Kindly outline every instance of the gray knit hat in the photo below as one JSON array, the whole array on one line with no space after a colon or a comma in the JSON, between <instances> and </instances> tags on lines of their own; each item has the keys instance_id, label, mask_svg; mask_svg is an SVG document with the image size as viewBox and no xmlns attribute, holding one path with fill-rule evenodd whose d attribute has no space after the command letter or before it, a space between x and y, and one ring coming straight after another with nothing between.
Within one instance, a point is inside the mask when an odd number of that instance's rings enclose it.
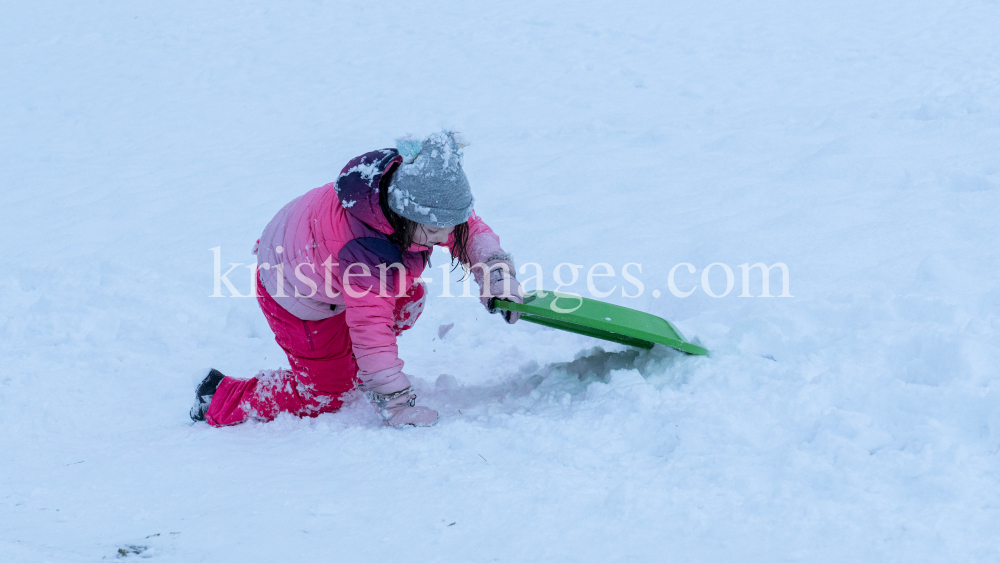
<instances>
[{"instance_id":1,"label":"gray knit hat","mask_svg":"<svg viewBox=\"0 0 1000 563\"><path fill-rule=\"evenodd\" d=\"M397 169L388 188L388 204L393 211L406 218L418 223L440 227L447 227L464 223L471 215L474 202L469 183L463 170L461 149L465 144L458 133L441 132L432 134L423 140L401 139L396 142L397 148L404 161Z\"/></svg>"}]
</instances>

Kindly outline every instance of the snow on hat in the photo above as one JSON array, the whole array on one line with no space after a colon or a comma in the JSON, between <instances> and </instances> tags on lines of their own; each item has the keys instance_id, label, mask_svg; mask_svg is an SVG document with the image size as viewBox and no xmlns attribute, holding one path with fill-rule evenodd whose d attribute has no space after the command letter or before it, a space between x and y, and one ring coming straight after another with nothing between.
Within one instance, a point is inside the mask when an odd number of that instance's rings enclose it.
<instances>
[{"instance_id":1,"label":"snow on hat","mask_svg":"<svg viewBox=\"0 0 1000 563\"><path fill-rule=\"evenodd\" d=\"M397 140L396 145L403 161L394 174L388 189L388 202L391 209L400 215L418 223L440 227L447 227L464 223L471 215L474 202L469 183L463 170L461 148L467 145L458 133L442 132L432 134L422 140L406 138Z\"/></svg>"}]
</instances>

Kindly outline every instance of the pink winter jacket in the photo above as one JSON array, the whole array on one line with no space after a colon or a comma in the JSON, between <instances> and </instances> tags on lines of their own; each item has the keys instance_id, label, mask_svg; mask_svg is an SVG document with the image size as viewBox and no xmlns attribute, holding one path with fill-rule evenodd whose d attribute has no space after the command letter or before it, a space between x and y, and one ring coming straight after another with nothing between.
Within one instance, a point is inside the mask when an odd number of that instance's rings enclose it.
<instances>
[{"instance_id":1,"label":"pink winter jacket","mask_svg":"<svg viewBox=\"0 0 1000 563\"><path fill-rule=\"evenodd\" d=\"M379 206L379 186L383 177L403 161L395 149L384 149L367 153L352 160L343 169L336 182L311 190L283 207L266 227L255 249L262 285L281 306L302 320L318 320L345 313L359 370L358 376L365 389L386 390L404 389L409 383L403 373L392 325L396 297L405 294L423 271L428 257L426 249L415 245L403 253L388 240L393 231ZM498 237L474 212L469 220L468 254L473 264L485 263L491 257L503 253ZM344 287L344 272L350 273L348 291ZM402 264L406 273L401 277L394 264ZM453 235L445 245L451 252L454 242Z\"/></svg>"}]
</instances>

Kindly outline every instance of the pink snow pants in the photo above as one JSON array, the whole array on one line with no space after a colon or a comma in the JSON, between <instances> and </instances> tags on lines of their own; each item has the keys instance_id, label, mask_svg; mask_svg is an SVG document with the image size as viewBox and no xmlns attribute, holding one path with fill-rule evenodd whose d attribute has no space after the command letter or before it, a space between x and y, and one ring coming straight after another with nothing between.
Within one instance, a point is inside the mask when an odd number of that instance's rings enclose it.
<instances>
[{"instance_id":1,"label":"pink snow pants","mask_svg":"<svg viewBox=\"0 0 1000 563\"><path fill-rule=\"evenodd\" d=\"M344 313L319 321L307 321L297 318L276 303L257 279L258 302L275 336L276 341L287 355L291 368L263 372L250 379L223 378L205 416L211 426L227 426L241 423L249 419L271 422L281 411L302 417L314 417L322 413L338 411L342 404L341 396L355 387L358 368L352 352L352 344ZM405 297L396 300L394 329L397 334L411 327L422 311L422 305L426 297L424 285L416 282ZM419 307L405 307L412 302L420 302Z\"/></svg>"}]
</instances>

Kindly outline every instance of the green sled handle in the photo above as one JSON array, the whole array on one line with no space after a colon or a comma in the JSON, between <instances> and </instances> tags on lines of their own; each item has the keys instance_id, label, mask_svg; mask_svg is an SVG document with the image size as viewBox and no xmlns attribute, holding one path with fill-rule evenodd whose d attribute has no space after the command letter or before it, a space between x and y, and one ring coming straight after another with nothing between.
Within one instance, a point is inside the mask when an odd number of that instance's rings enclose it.
<instances>
[{"instance_id":1,"label":"green sled handle","mask_svg":"<svg viewBox=\"0 0 1000 563\"><path fill-rule=\"evenodd\" d=\"M657 343L694 355L706 355L710 352L703 347L690 343L672 323L660 317L632 309L570 294L551 292L535 291L525 294L523 304L495 298L490 301L491 309L520 312L520 319L545 326L644 349L650 349Z\"/></svg>"}]
</instances>

